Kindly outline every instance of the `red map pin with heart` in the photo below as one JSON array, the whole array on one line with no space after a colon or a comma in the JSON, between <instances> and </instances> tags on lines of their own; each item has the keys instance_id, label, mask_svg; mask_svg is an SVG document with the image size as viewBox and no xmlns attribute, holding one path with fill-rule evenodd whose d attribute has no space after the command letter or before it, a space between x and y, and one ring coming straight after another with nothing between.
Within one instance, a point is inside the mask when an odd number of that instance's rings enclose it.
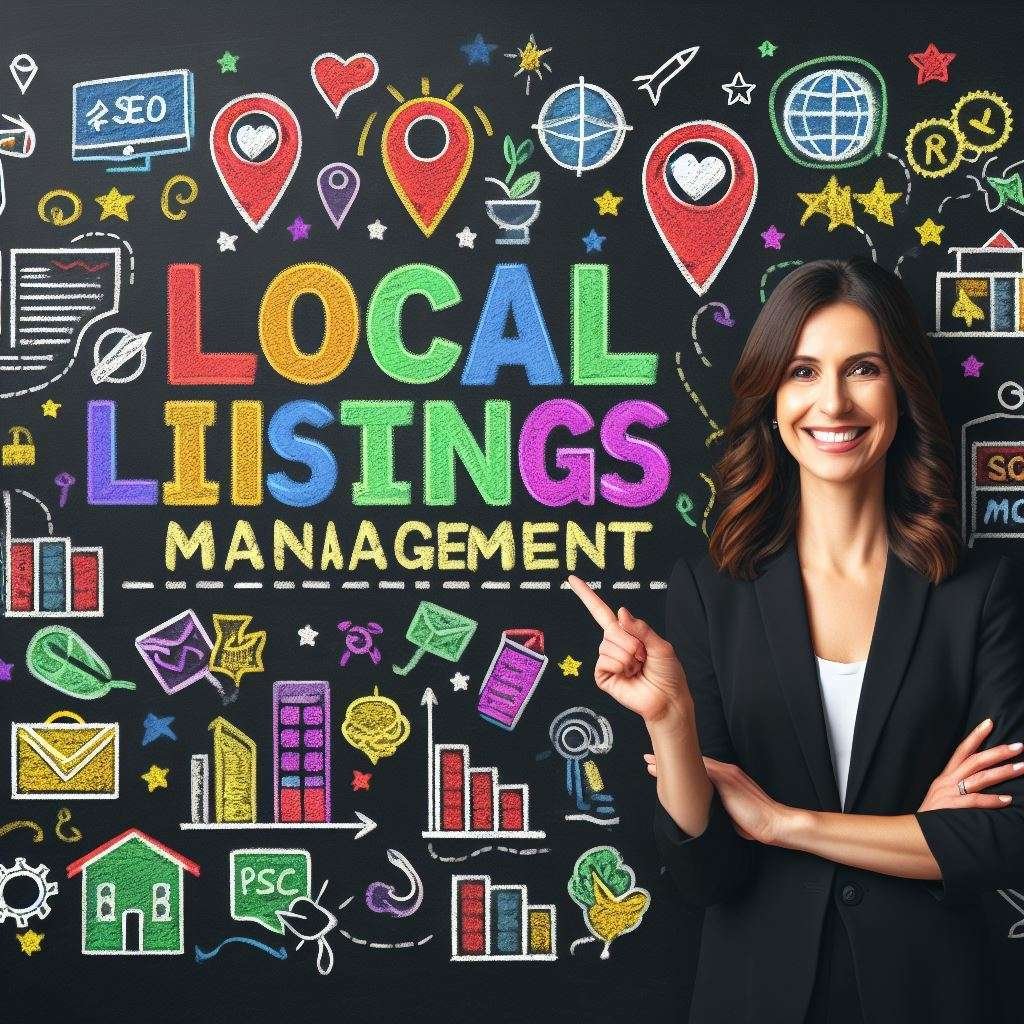
<instances>
[{"instance_id":1,"label":"red map pin with heart","mask_svg":"<svg viewBox=\"0 0 1024 1024\"><path fill-rule=\"evenodd\" d=\"M346 59L332 52L325 52L314 58L311 67L311 76L314 84L337 118L345 102L350 96L369 87L376 81L379 69L375 57L366 53L358 53Z\"/></svg>"},{"instance_id":2,"label":"red map pin with heart","mask_svg":"<svg viewBox=\"0 0 1024 1024\"><path fill-rule=\"evenodd\" d=\"M643 169L643 189L648 210L664 243L680 271L699 296L711 285L731 252L750 215L757 193L757 171L752 154L745 141L726 125L710 121L693 121L671 128L655 141L648 152Z\"/></svg>"},{"instance_id":3,"label":"red map pin with heart","mask_svg":"<svg viewBox=\"0 0 1024 1024\"><path fill-rule=\"evenodd\" d=\"M235 206L253 231L259 231L281 198L295 171L301 152L301 130L295 114L283 101L269 94L253 93L236 98L224 105L213 120L210 133L211 156L222 183Z\"/></svg>"},{"instance_id":4,"label":"red map pin with heart","mask_svg":"<svg viewBox=\"0 0 1024 1024\"><path fill-rule=\"evenodd\" d=\"M447 100L430 96L419 96L404 102L391 115L384 127L381 142L384 167L398 196L415 222L427 238L431 235L454 200L466 177L472 160L474 145L472 126L460 110ZM439 152L429 156L418 156L410 146L410 134L420 122L435 122L443 129L443 142Z\"/></svg>"}]
</instances>

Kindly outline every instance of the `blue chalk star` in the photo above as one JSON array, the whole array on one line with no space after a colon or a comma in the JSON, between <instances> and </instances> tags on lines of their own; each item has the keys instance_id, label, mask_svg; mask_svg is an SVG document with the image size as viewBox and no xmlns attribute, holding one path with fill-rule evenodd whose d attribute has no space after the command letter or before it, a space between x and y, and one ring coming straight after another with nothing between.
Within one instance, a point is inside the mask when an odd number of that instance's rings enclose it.
<instances>
[{"instance_id":1,"label":"blue chalk star","mask_svg":"<svg viewBox=\"0 0 1024 1024\"><path fill-rule=\"evenodd\" d=\"M175 732L170 728L176 716L161 717L149 712L143 721L144 731L142 745L145 746L162 737L166 737L171 740L178 740Z\"/></svg>"},{"instance_id":2,"label":"blue chalk star","mask_svg":"<svg viewBox=\"0 0 1024 1024\"><path fill-rule=\"evenodd\" d=\"M587 253L594 252L601 252L603 244L606 240L606 236L602 236L596 232L596 229L592 228L588 234L581 239L586 247L585 250Z\"/></svg>"},{"instance_id":3,"label":"blue chalk star","mask_svg":"<svg viewBox=\"0 0 1024 1024\"><path fill-rule=\"evenodd\" d=\"M490 65L491 52L497 48L497 44L490 44L485 42L480 32L471 42L461 45L460 49L465 55L470 66L477 64Z\"/></svg>"}]
</instances>

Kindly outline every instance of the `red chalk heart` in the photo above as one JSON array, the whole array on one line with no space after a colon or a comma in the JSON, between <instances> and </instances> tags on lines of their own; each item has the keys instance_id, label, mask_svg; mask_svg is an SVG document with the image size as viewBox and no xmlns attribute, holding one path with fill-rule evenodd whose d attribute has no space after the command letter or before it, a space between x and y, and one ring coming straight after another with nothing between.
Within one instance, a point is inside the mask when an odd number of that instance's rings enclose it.
<instances>
[{"instance_id":1,"label":"red chalk heart","mask_svg":"<svg viewBox=\"0 0 1024 1024\"><path fill-rule=\"evenodd\" d=\"M343 105L350 96L372 85L378 76L378 63L372 55L365 53L358 53L346 59L334 53L329 52L321 54L314 59L311 66L311 76L316 87L336 116L339 116Z\"/></svg>"}]
</instances>

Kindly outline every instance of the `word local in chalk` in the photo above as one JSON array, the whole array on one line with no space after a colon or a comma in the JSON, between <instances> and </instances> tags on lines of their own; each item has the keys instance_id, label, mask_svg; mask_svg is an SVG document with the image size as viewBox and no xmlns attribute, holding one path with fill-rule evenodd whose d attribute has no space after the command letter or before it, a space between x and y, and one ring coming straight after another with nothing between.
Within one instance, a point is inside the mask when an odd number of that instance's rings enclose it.
<instances>
[{"instance_id":1,"label":"word local in chalk","mask_svg":"<svg viewBox=\"0 0 1024 1024\"><path fill-rule=\"evenodd\" d=\"M344 399L334 407L305 398L284 402L268 417L262 400L232 400L228 427L218 424L218 403L211 400L173 400L163 403L174 469L168 481L119 475L118 430L138 427L119 425L118 402L98 399L87 404L87 496L92 505L214 506L226 499L218 480L209 480L207 450L216 436L229 450L231 505L261 506L267 494L282 505L311 508L327 500L339 484L339 461L332 447L309 432L353 428L359 435L359 478L351 481L351 503L362 506L401 506L413 503L413 481L396 478L396 455L411 442L422 449L423 474L416 500L435 506L456 505L457 463L462 465L483 501L492 506L511 505L513 458L524 490L544 506L594 505L598 498L620 507L645 507L658 501L670 486L671 466L663 449L634 429L655 430L669 421L666 412L654 402L633 398L612 405L597 422L580 401L559 398L543 401L525 415L514 436L511 401L484 400L481 437L476 437L455 401L424 400L418 440L410 441L417 403L396 399ZM274 372L298 385L317 386L333 382L349 365L359 341L360 311L350 282L328 264L303 263L281 270L264 293L258 317L262 353ZM494 386L501 370L516 366L532 387L565 383L526 265L505 263L496 267L462 371L462 386ZM388 272L373 292L366 313L367 348L378 366L392 381L428 385L449 375L464 352L461 343L434 336L421 351L408 348L402 333L402 309L411 298L424 299L435 312L459 303L461 296L451 276L436 267L414 263ZM572 266L570 290L571 383L575 385L635 386L655 383L657 353L608 351L608 267L596 263ZM202 350L200 266L181 264L168 267L168 379L171 386L255 384L256 355ZM294 332L294 304L304 295L314 295L323 306L323 337L313 350L300 347ZM598 448L605 459L630 467L625 477L613 468L598 473ZM266 448L289 467L264 473ZM560 443L565 434L579 442ZM514 322L515 336L504 332Z\"/></svg>"}]
</instances>

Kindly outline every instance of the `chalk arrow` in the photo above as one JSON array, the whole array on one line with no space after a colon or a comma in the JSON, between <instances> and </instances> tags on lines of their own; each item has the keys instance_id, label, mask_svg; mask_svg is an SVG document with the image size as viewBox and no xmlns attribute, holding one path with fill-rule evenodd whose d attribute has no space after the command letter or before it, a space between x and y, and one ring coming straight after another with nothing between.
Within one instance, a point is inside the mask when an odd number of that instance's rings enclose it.
<instances>
[{"instance_id":1,"label":"chalk arrow","mask_svg":"<svg viewBox=\"0 0 1024 1024\"><path fill-rule=\"evenodd\" d=\"M181 830L200 830L241 829L258 831L263 830L285 830L296 829L319 830L356 830L353 838L357 840L362 838L377 827L377 823L362 812L354 811L357 821L345 822L183 822L178 824Z\"/></svg>"},{"instance_id":2,"label":"chalk arrow","mask_svg":"<svg viewBox=\"0 0 1024 1024\"><path fill-rule=\"evenodd\" d=\"M421 705L427 708L427 742L426 746L427 760L427 825L428 831L436 829L434 801L433 756L433 709L437 704L437 699L432 689L428 686L424 691L421 700Z\"/></svg>"},{"instance_id":3,"label":"chalk arrow","mask_svg":"<svg viewBox=\"0 0 1024 1024\"><path fill-rule=\"evenodd\" d=\"M359 819L359 823L346 823L341 827L353 828L357 828L358 830L353 838L357 840L362 838L377 827L377 823L367 816L359 811L354 811L355 815ZM360 822L362 827L358 826Z\"/></svg>"}]
</instances>

